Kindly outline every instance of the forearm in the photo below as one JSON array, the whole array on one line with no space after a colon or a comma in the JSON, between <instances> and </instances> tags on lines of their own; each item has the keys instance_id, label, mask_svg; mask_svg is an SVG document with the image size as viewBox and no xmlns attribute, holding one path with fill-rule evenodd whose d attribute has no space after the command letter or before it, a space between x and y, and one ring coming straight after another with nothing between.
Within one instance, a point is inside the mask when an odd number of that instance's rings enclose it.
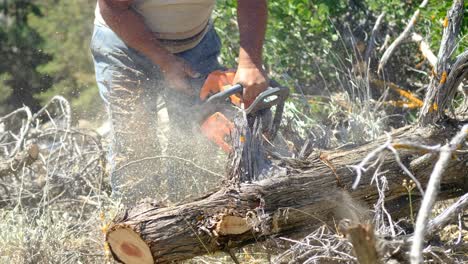
<instances>
[{"instance_id":1,"label":"forearm","mask_svg":"<svg viewBox=\"0 0 468 264\"><path fill-rule=\"evenodd\" d=\"M262 50L265 36L267 21L267 0L238 0L238 11L237 11L240 36L239 66L254 66L258 68L261 68L263 62L262 57Z\"/></svg>"},{"instance_id":2,"label":"forearm","mask_svg":"<svg viewBox=\"0 0 468 264\"><path fill-rule=\"evenodd\" d=\"M99 6L101 14L107 25L129 46L145 55L149 58L156 64L163 68L168 64L172 54L162 46L145 24L143 19L140 15L130 8L130 3L133 1L105 0L99 0Z\"/></svg>"}]
</instances>

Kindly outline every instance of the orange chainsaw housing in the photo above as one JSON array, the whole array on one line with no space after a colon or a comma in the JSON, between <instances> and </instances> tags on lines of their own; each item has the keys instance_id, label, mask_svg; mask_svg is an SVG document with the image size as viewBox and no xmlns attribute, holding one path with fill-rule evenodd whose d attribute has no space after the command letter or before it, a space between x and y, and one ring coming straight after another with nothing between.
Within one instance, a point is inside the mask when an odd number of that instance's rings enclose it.
<instances>
[{"instance_id":1,"label":"orange chainsaw housing","mask_svg":"<svg viewBox=\"0 0 468 264\"><path fill-rule=\"evenodd\" d=\"M204 120L201 126L201 131L208 139L216 144L226 152L230 152L232 148L226 140L231 134L231 133L234 128L234 123L221 112L216 112ZM206 100L209 96L220 92L231 87L233 83L236 72L232 70L224 71L217 70L209 74L200 92L200 98L202 101ZM241 99L238 95L232 95L230 98L231 103L240 107Z\"/></svg>"}]
</instances>

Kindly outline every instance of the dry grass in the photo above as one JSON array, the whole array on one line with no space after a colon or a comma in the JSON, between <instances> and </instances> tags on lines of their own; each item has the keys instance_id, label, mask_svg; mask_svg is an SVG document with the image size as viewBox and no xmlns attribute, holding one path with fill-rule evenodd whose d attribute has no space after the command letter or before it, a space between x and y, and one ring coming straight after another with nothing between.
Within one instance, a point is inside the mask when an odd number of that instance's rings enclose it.
<instances>
[{"instance_id":1,"label":"dry grass","mask_svg":"<svg viewBox=\"0 0 468 264\"><path fill-rule=\"evenodd\" d=\"M26 210L19 208L15 208L10 210L6 209L1 210L0 236L3 238L0 242L1 254L0 263L103 263L107 260L104 252L103 235L100 229L102 225L99 216L99 211L96 207L89 212L78 215L71 215L67 209L40 208L31 210ZM71 210L74 206L69 205ZM77 204L76 209L80 208Z\"/></svg>"},{"instance_id":2,"label":"dry grass","mask_svg":"<svg viewBox=\"0 0 468 264\"><path fill-rule=\"evenodd\" d=\"M109 221L118 206L108 198L108 188L106 184L104 152L99 137L94 133L71 128L71 112L67 101L60 97L55 97L48 105L33 115L26 107L0 120L4 128L0 133L0 153L5 162L10 164L11 158L32 144L39 148L39 157L29 166L22 164L10 172L0 175L0 256L0 263L104 263L105 259L102 229L104 222ZM101 212L106 216L102 219Z\"/></svg>"}]
</instances>

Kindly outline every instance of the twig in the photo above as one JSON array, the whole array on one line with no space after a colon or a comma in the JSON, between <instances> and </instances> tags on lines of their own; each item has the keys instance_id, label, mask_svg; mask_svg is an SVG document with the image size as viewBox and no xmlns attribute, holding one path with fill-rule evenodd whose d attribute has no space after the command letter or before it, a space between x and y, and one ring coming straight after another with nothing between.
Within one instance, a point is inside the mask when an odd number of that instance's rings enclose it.
<instances>
[{"instance_id":1,"label":"twig","mask_svg":"<svg viewBox=\"0 0 468 264\"><path fill-rule=\"evenodd\" d=\"M427 234L430 236L448 224L455 218L456 218L458 214L468 207L468 193L464 195L446 209L440 214L429 222L426 231L427 229Z\"/></svg>"},{"instance_id":2,"label":"twig","mask_svg":"<svg viewBox=\"0 0 468 264\"><path fill-rule=\"evenodd\" d=\"M395 148L394 149L392 145L389 145L388 148L394 155L395 157L395 159L398 164L403 170L413 181L416 185L422 196L423 194L424 196L424 191L422 186L420 182L417 179L402 162L398 153Z\"/></svg>"},{"instance_id":3,"label":"twig","mask_svg":"<svg viewBox=\"0 0 468 264\"><path fill-rule=\"evenodd\" d=\"M390 143L392 139L388 139L386 143L369 153L358 165L352 166L351 167L356 170L357 175L355 180L352 186L353 189L356 189L359 183L362 176L363 172L366 172L368 168L365 167L375 156L385 150Z\"/></svg>"},{"instance_id":4,"label":"twig","mask_svg":"<svg viewBox=\"0 0 468 264\"><path fill-rule=\"evenodd\" d=\"M403 163L402 163L397 151L393 146L391 137L388 133L388 140L381 146L377 148L368 154L358 165L350 166L352 168L356 171L357 175L355 180L352 186L353 189L356 189L359 183L363 173L367 171L367 170L375 165L375 163L370 166L366 167L367 164L377 155L385 150L391 151L394 155L395 159L397 163L402 169L415 183L422 195L424 195L424 191L421 184L417 179ZM376 162L380 162L378 158Z\"/></svg>"},{"instance_id":5,"label":"twig","mask_svg":"<svg viewBox=\"0 0 468 264\"><path fill-rule=\"evenodd\" d=\"M25 106L23 106L23 107L16 110L1 118L0 119L0 123L3 123L8 119L19 114L19 113L24 112L26 115L26 122L22 124L22 125L19 132L19 136L16 140L15 147L10 151L8 157L10 158L16 155L21 149L24 143L24 140L29 131L30 125L33 119L32 114L29 108Z\"/></svg>"},{"instance_id":6,"label":"twig","mask_svg":"<svg viewBox=\"0 0 468 264\"><path fill-rule=\"evenodd\" d=\"M47 110L53 103L57 103L65 118L66 126L65 130L70 130L71 126L71 108L70 104L64 97L60 96L54 96L48 103L35 114L34 113L33 119L37 119L41 114L49 112ZM51 119L50 117L51 121L53 121L52 117Z\"/></svg>"},{"instance_id":7,"label":"twig","mask_svg":"<svg viewBox=\"0 0 468 264\"><path fill-rule=\"evenodd\" d=\"M465 141L468 134L468 125L464 125L459 133L451 140L449 144L445 145L441 148L439 159L436 163L432 172L427 186L426 193L423 198L416 222L413 242L410 253L411 263L416 264L422 263L422 248L426 231L429 216L439 191L441 178L452 157L452 153L460 147L461 143Z\"/></svg>"}]
</instances>

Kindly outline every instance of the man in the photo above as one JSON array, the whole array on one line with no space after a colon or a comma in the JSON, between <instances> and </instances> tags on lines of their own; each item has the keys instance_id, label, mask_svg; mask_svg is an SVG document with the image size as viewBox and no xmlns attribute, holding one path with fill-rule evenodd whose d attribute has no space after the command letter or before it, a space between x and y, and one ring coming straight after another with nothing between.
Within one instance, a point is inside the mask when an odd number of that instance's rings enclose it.
<instances>
[{"instance_id":1,"label":"man","mask_svg":"<svg viewBox=\"0 0 468 264\"><path fill-rule=\"evenodd\" d=\"M220 41L213 27L210 17L216 0L99 0L96 10L95 26L91 45L95 66L97 83L102 97L107 104L113 127L113 141L111 152L111 182L113 191L121 194L125 200L132 202L149 195L156 186L150 182L161 172L163 157L151 159L159 148L155 132L156 128L157 97L161 96L165 100L171 122L178 123L179 130L175 134L191 133L179 110L189 105L191 98L196 95L196 80L205 78L210 72L221 68L217 60L220 49ZM238 0L238 20L240 35L240 46L237 71L234 82L244 85L243 99L246 106L250 105L259 93L266 89L269 80L262 68L262 48L266 29L267 13L266 0Z\"/></svg>"}]
</instances>

